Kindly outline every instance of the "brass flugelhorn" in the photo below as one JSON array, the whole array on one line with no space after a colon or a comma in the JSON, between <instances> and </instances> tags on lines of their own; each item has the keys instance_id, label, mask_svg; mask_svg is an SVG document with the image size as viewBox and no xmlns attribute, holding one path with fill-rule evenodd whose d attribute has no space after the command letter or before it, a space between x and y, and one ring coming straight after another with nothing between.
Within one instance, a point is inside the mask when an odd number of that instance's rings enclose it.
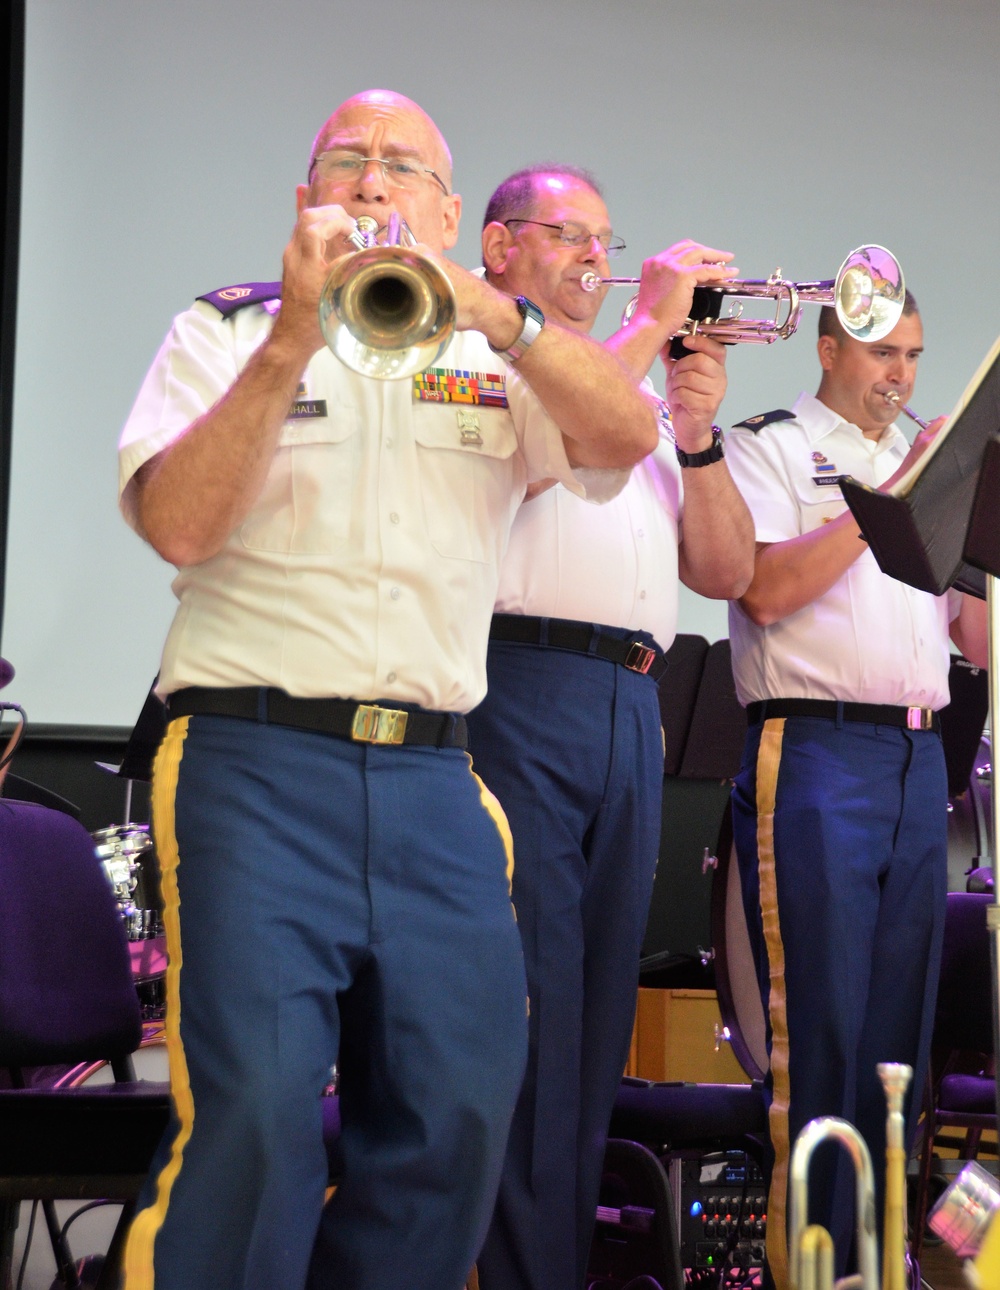
<instances>
[{"instance_id":1,"label":"brass flugelhorn","mask_svg":"<svg viewBox=\"0 0 1000 1290\"><path fill-rule=\"evenodd\" d=\"M349 238L359 249L336 264L324 284L319 303L319 321L323 337L331 351L354 372L384 380L406 379L434 363L454 334L457 311L455 295L450 280L436 262L414 249L416 241L404 220L394 211L389 217L383 240L377 241L378 223L369 216L361 216Z\"/></svg>"},{"instance_id":2,"label":"brass flugelhorn","mask_svg":"<svg viewBox=\"0 0 1000 1290\"><path fill-rule=\"evenodd\" d=\"M847 1121L837 1117L820 1117L809 1122L797 1137L790 1164L790 1233L789 1274L791 1290L879 1290L874 1177L870 1153L860 1133ZM808 1171L815 1148L831 1140L841 1143L850 1154L855 1169L856 1239L859 1273L834 1281L834 1243L828 1231L818 1225L807 1226L808 1204ZM906 1290L906 1156L903 1105L913 1068L900 1063L880 1063L877 1068L887 1100L885 1205L882 1290Z\"/></svg>"},{"instance_id":3,"label":"brass flugelhorn","mask_svg":"<svg viewBox=\"0 0 1000 1290\"><path fill-rule=\"evenodd\" d=\"M779 267L766 279L737 280L696 286L691 316L675 336L704 334L726 343L768 344L792 336L799 325L802 304L832 305L843 328L854 338L872 343L892 331L902 314L905 291L904 275L897 259L885 248L874 244L854 249L845 259L834 279L798 283L785 279ZM725 315L721 313L726 298L775 300L774 319L743 319L741 303ZM581 288L590 292L603 285L639 284L640 278L602 277L589 271L580 277ZM626 325L638 302L638 293L628 304L621 320Z\"/></svg>"}]
</instances>

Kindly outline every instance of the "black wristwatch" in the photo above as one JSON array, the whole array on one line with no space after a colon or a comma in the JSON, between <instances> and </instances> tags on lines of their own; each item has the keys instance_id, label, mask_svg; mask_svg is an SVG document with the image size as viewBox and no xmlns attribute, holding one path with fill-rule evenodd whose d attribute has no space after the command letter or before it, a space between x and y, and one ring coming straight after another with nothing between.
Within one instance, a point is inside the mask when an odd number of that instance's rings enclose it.
<instances>
[{"instance_id":1,"label":"black wristwatch","mask_svg":"<svg viewBox=\"0 0 1000 1290\"><path fill-rule=\"evenodd\" d=\"M511 363L516 362L530 346L543 328L545 320L542 311L534 303L523 296L516 296L515 301L524 324L520 334L508 349L499 349L490 344L492 351Z\"/></svg>"},{"instance_id":2,"label":"black wristwatch","mask_svg":"<svg viewBox=\"0 0 1000 1290\"><path fill-rule=\"evenodd\" d=\"M724 449L723 430L717 425L712 425L712 443L710 447L697 453L689 454L675 444L678 461L682 468L691 468L700 467L712 464L724 458Z\"/></svg>"}]
</instances>

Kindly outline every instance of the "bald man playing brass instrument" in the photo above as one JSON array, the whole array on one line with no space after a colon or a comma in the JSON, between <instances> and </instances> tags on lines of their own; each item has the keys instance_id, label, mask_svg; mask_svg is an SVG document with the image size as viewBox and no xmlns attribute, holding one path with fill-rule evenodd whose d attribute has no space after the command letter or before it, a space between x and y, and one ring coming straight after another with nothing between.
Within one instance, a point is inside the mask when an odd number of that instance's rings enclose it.
<instances>
[{"instance_id":1,"label":"bald man playing brass instrument","mask_svg":"<svg viewBox=\"0 0 1000 1290\"><path fill-rule=\"evenodd\" d=\"M729 476L715 419L725 388L724 346L703 336L691 338L678 362L664 348L689 314L694 285L729 278L728 254L685 241L646 261L633 322L606 343L639 383L662 352L671 418L663 418L657 449L634 469L623 492L605 507L585 507L560 483L526 502L518 513L502 568L488 656L489 693L469 718L473 763L505 807L514 839L513 897L525 954L531 1004L528 1070L514 1119L494 1219L478 1264L482 1290L577 1290L584 1285L610 1114L627 1056L636 996L639 960L659 844L663 773L663 745L657 688L676 629L678 582L717 599L741 593L753 570L750 517ZM509 177L492 195L483 226L483 255L488 282L513 296L526 295L577 334L591 330L606 290L584 290L585 274L608 275L608 256L620 248L597 183L586 171L542 164Z\"/></svg>"},{"instance_id":2,"label":"bald man playing brass instrument","mask_svg":"<svg viewBox=\"0 0 1000 1290\"><path fill-rule=\"evenodd\" d=\"M164 884L169 957L167 1031L175 1121L164 1141L126 1245L127 1290L301 1290L303 1285L378 1290L459 1290L485 1236L526 1053L526 992L520 942L509 897L509 831L496 802L469 768L464 714L484 696L487 631L509 527L529 484L553 478L578 495L606 501L657 442L656 407L600 346L483 282L444 257L457 238L461 199L452 191L450 155L440 131L420 107L397 93L371 90L345 101L319 131L297 198L298 218L284 257L282 284L246 284L211 293L176 320L121 435L121 500L128 520L173 565L179 603L158 680L171 719L155 766L154 825ZM363 214L383 227L396 212L455 288L458 330L432 371L406 381L376 381L348 370L324 346L317 315L321 289ZM338 1062L343 1173L320 1222L328 1176L319 1096Z\"/></svg>"}]
</instances>

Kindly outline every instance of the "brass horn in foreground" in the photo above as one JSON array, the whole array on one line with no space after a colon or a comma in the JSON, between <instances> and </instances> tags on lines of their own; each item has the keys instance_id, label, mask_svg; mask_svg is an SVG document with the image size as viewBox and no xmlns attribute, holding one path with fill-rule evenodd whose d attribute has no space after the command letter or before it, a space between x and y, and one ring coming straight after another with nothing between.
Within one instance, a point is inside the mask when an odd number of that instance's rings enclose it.
<instances>
[{"instance_id":1,"label":"brass horn in foreground","mask_svg":"<svg viewBox=\"0 0 1000 1290\"><path fill-rule=\"evenodd\" d=\"M873 1167L867 1145L853 1125L838 1117L821 1117L808 1122L796 1139L790 1166L790 1226L789 1277L792 1290L879 1290ZM855 1167L856 1190L856 1240L859 1274L834 1281L834 1246L830 1234L819 1225L807 1226L808 1202L808 1173L813 1153L820 1144L831 1140L840 1142L848 1151ZM909 1066L896 1063L880 1063L877 1068L887 1099L885 1216L882 1290L904 1290L907 1285L906 1256L906 1159L903 1101L913 1072Z\"/></svg>"},{"instance_id":2,"label":"brass horn in foreground","mask_svg":"<svg viewBox=\"0 0 1000 1290\"><path fill-rule=\"evenodd\" d=\"M856 248L844 261L835 279L810 282L792 282L783 278L780 267L767 279L732 281L695 287L692 314L676 336L701 333L726 343L769 343L790 337L798 327L802 303L832 305L843 328L854 338L872 343L892 331L902 313L905 291L903 272L896 258L884 247L873 245ZM774 319L743 319L741 304L724 316L721 312L726 297L775 300ZM591 272L581 276L581 288L590 292L603 285L640 283L641 278L601 277ZM632 317L639 295L630 300L622 319L623 326Z\"/></svg>"},{"instance_id":3,"label":"brass horn in foreground","mask_svg":"<svg viewBox=\"0 0 1000 1290\"><path fill-rule=\"evenodd\" d=\"M353 371L382 380L405 379L433 364L447 345L455 329L457 311L455 295L448 277L434 261L414 249L416 239L395 211L390 216L383 241L376 243L377 223L363 215L350 239L360 249L334 266L323 287L319 305L320 329L330 350Z\"/></svg>"}]
</instances>

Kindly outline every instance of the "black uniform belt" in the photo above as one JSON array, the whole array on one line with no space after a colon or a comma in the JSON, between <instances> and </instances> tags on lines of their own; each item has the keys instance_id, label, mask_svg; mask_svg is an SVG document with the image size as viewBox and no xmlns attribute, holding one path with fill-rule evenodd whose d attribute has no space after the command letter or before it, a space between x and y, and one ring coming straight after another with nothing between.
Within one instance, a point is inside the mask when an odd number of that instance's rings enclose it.
<instances>
[{"instance_id":1,"label":"black uniform belt","mask_svg":"<svg viewBox=\"0 0 1000 1290\"><path fill-rule=\"evenodd\" d=\"M491 640L538 645L594 655L650 677L658 683L669 665L662 651L639 640L614 636L598 625L569 620L536 617L514 614L494 614L489 634Z\"/></svg>"},{"instance_id":2,"label":"black uniform belt","mask_svg":"<svg viewBox=\"0 0 1000 1290\"><path fill-rule=\"evenodd\" d=\"M167 705L170 718L203 714L228 716L328 734L359 742L383 745L418 745L465 749L468 743L465 717L458 714L417 709L401 709L337 698L304 698L292 696L277 688L253 687L214 688L190 686L168 696Z\"/></svg>"},{"instance_id":3,"label":"black uniform belt","mask_svg":"<svg viewBox=\"0 0 1000 1290\"><path fill-rule=\"evenodd\" d=\"M803 699L769 699L748 704L746 710L748 722L751 726L771 717L815 717L859 723L886 725L915 730L929 730L940 732L939 714L927 708Z\"/></svg>"}]
</instances>

